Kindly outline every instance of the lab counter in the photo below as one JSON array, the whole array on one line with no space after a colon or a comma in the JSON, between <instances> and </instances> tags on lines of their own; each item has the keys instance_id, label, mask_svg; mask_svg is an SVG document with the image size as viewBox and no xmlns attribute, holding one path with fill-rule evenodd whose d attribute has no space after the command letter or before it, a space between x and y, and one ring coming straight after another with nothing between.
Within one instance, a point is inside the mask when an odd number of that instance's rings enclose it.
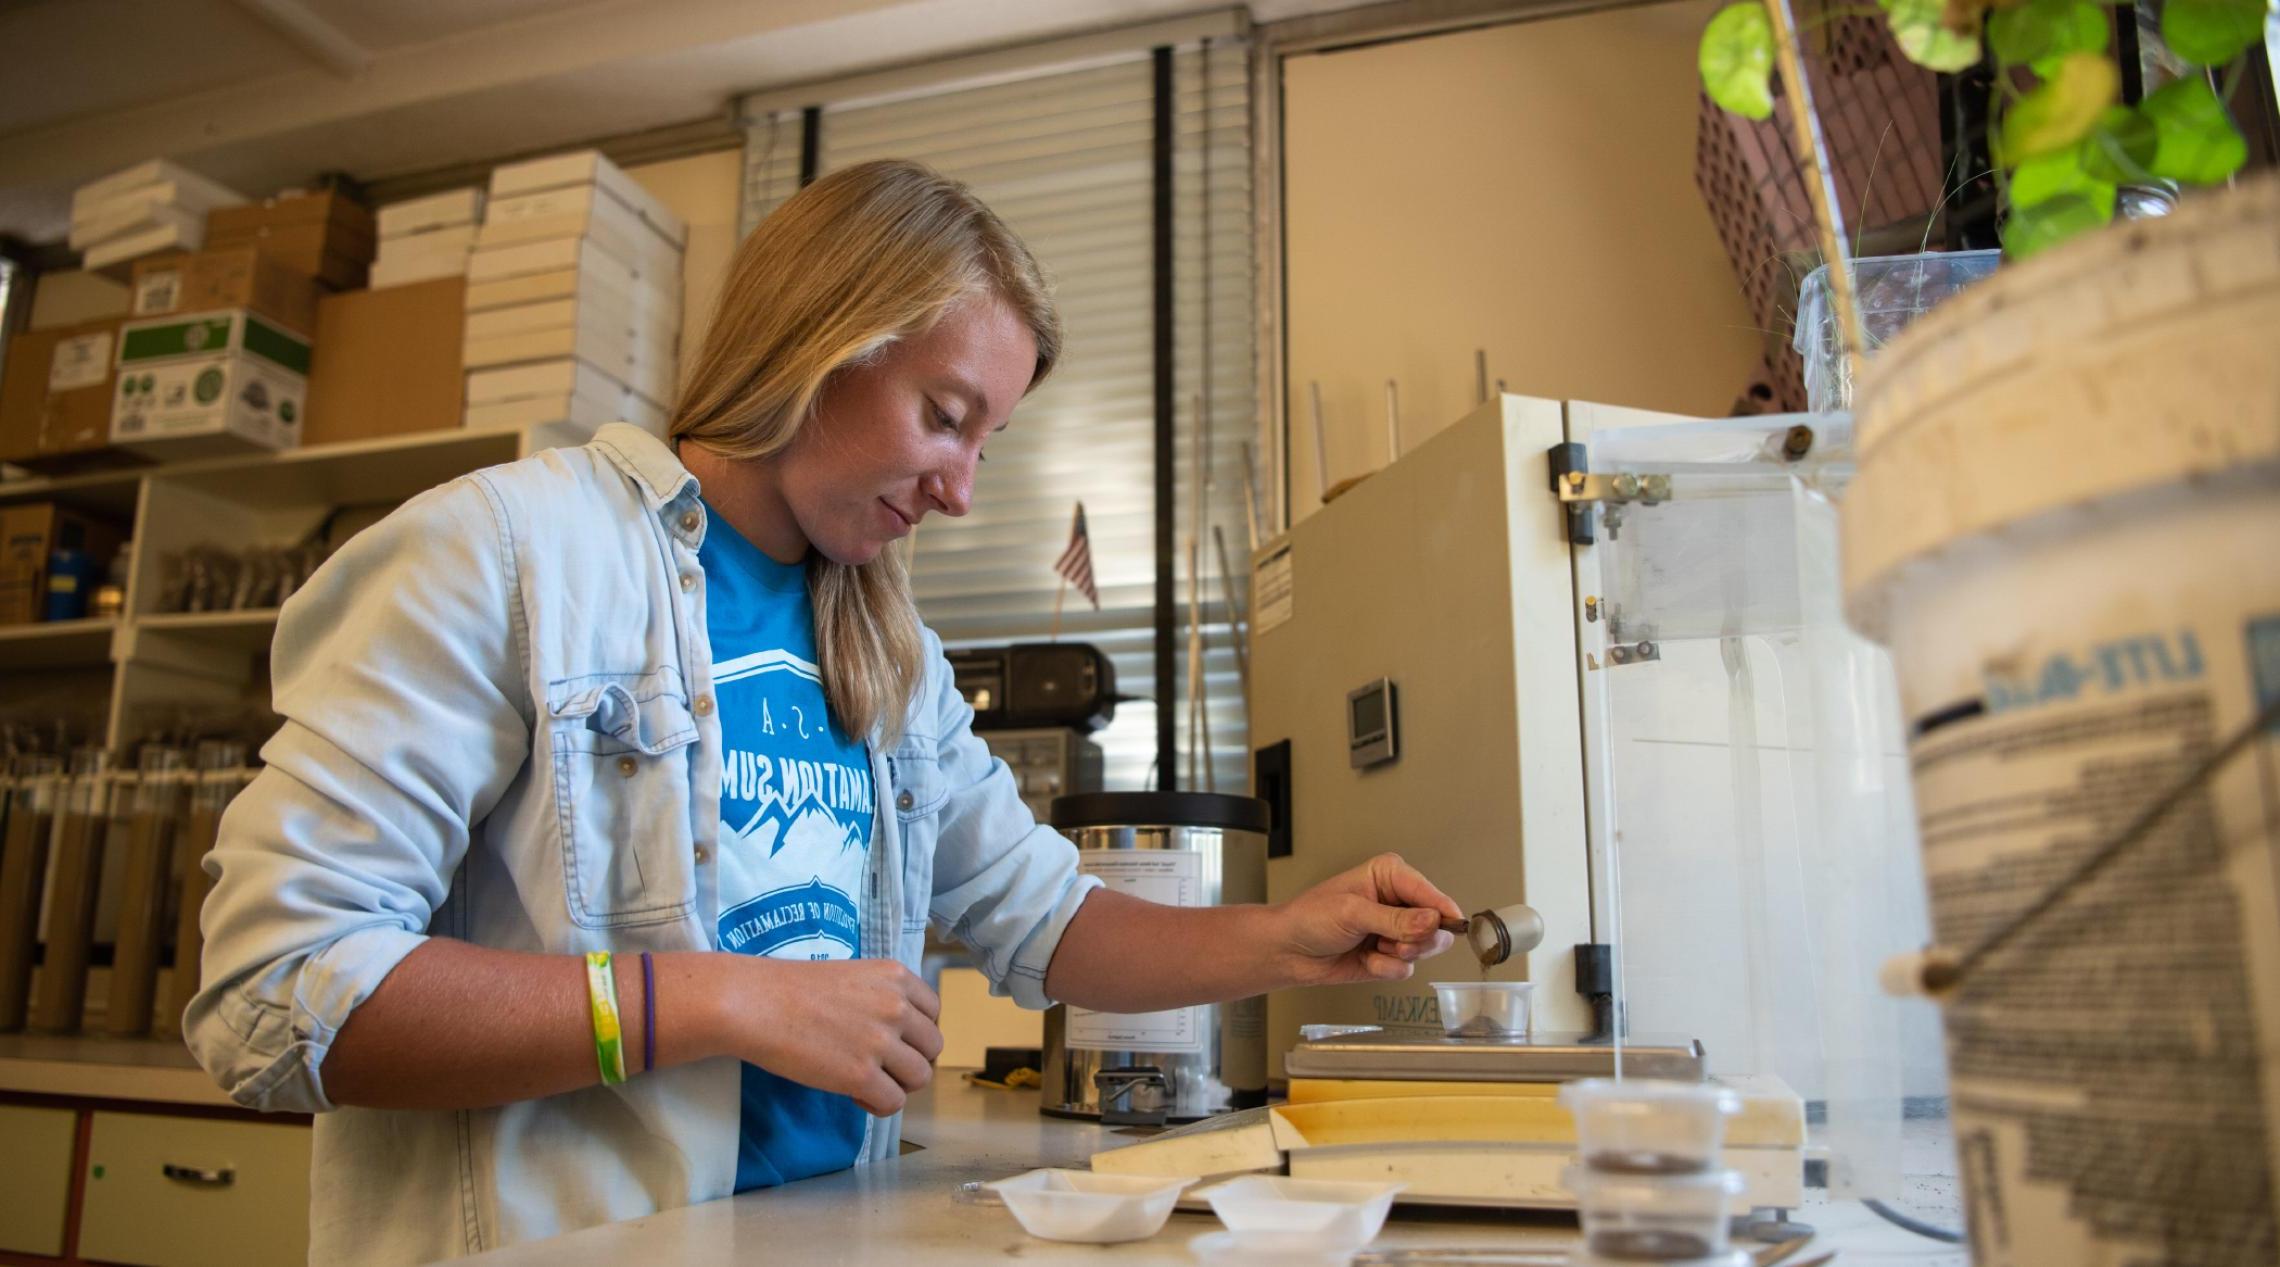
<instances>
[{"instance_id":1,"label":"lab counter","mask_svg":"<svg viewBox=\"0 0 2280 1267\"><path fill-rule=\"evenodd\" d=\"M1038 1112L1038 1092L977 1088L947 1068L905 1110L906 1154L888 1162L495 1251L472 1260L488 1267L616 1267L629 1262L670 1262L691 1267L746 1267L759 1262L796 1261L815 1264L917 1264L944 1267L1019 1259L1193 1265L1186 1243L1221 1227L1211 1214L1180 1212L1151 1240L1108 1246L1059 1244L1029 1238L1002 1207L956 1202L956 1188L970 1181L1000 1179L1042 1166L1084 1167L1093 1153L1128 1138L1096 1125L1046 1117ZM1565 1249L1579 1241L1572 1216L1530 1213L1396 1211L1372 1249L1478 1247ZM1790 1261L1807 1260L1831 1249L1847 1251L1839 1263L1874 1263L1882 1267L1966 1267L1961 1249L1928 1241L1886 1225L1855 1201L1809 1205L1799 1216L1823 1233L1813 1248Z\"/></svg>"}]
</instances>

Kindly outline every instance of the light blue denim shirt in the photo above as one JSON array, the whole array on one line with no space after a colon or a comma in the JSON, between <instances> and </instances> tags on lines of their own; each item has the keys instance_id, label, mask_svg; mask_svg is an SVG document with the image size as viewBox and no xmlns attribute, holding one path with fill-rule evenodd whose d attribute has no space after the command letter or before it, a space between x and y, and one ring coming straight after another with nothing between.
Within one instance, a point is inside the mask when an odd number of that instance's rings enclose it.
<instances>
[{"instance_id":1,"label":"light blue denim shirt","mask_svg":"<svg viewBox=\"0 0 2280 1267\"><path fill-rule=\"evenodd\" d=\"M324 1090L324 1058L338 1030L404 956L432 934L514 951L554 953L715 950L718 901L710 859L717 839L721 757L698 548L707 525L696 482L663 443L634 427L613 424L583 448L549 451L430 490L352 540L283 609L272 654L275 706L285 725L262 751L267 767L230 807L206 867L216 882L203 910L203 986L184 1018L189 1047L238 1103L261 1110L315 1112L311 1260L406 1263L446 1258L731 1194L737 1153L739 1065L723 1058L507 1107L462 1112L336 1108ZM863 883L862 954L917 966L928 921L974 948L997 993L1043 1008L1045 970L1065 927L1096 881L1077 872L1074 847L1030 817L1007 770L980 743L931 631L924 680L897 743L870 745L879 823ZM896 1154L900 1119L873 1119L862 1162Z\"/></svg>"}]
</instances>

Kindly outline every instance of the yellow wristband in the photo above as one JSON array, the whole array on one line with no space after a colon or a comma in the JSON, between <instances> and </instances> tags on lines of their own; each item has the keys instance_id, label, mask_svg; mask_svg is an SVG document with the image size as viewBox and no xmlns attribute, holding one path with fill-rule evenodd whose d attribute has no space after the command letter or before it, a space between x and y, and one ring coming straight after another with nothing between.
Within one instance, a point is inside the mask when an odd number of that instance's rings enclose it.
<instances>
[{"instance_id":1,"label":"yellow wristband","mask_svg":"<svg viewBox=\"0 0 2280 1267\"><path fill-rule=\"evenodd\" d=\"M598 951L585 954L586 969L595 1051L602 1081L606 1085L618 1085L626 1080L621 1024L610 952Z\"/></svg>"}]
</instances>

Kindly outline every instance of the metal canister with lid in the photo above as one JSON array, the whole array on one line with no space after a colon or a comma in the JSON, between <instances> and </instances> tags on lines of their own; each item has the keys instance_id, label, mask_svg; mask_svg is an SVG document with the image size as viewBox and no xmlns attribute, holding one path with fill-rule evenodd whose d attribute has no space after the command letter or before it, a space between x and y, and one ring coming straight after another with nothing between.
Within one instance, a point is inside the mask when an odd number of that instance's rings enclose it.
<instances>
[{"instance_id":1,"label":"metal canister with lid","mask_svg":"<svg viewBox=\"0 0 2280 1267\"><path fill-rule=\"evenodd\" d=\"M1266 1102L1265 1000L1261 997L1133 1015L1103 1013L1068 1005L1055 1006L1045 1017L1043 1111L1050 1115L1098 1119L1111 1124L1181 1123ZM1051 824L1078 846L1080 871L1100 878L1108 888L1169 905L1200 907L1265 901L1268 806L1258 799L1209 793L1120 792L1061 796L1052 803Z\"/></svg>"}]
</instances>

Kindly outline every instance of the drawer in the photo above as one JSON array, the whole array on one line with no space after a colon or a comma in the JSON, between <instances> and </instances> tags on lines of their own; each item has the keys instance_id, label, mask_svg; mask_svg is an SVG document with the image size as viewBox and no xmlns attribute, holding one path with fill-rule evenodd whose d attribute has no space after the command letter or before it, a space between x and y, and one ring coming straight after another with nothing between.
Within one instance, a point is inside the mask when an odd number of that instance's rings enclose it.
<instances>
[{"instance_id":1,"label":"drawer","mask_svg":"<svg viewBox=\"0 0 2280 1267\"><path fill-rule=\"evenodd\" d=\"M144 1114L95 1112L92 1123L79 1249L82 1258L153 1267L227 1267L306 1263L311 1135L309 1127Z\"/></svg>"},{"instance_id":2,"label":"drawer","mask_svg":"<svg viewBox=\"0 0 2280 1267\"><path fill-rule=\"evenodd\" d=\"M67 1109L0 1106L0 1138L9 1142L0 1152L0 1250L51 1256L62 1255L71 1175L76 1113Z\"/></svg>"}]
</instances>

